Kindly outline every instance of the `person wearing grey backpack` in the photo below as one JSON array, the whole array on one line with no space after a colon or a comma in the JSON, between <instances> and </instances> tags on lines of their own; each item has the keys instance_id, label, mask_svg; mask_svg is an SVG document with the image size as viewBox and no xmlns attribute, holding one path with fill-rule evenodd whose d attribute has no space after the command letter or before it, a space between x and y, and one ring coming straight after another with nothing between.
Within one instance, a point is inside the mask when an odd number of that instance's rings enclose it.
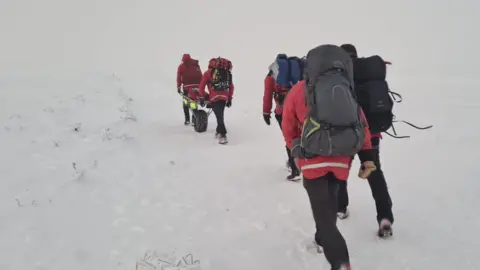
<instances>
[{"instance_id":1,"label":"person wearing grey backpack","mask_svg":"<svg viewBox=\"0 0 480 270\"><path fill-rule=\"evenodd\" d=\"M351 157L358 154L361 161L359 177L365 180L375 169L374 160L369 129L365 116L355 97L353 89L353 67L352 60L346 52L337 45L321 45L309 51L306 58L304 72L304 79L292 87L284 102L282 130L287 147L291 150L291 154L302 174L303 184L309 198L316 229L313 245L318 252L323 252L332 270L350 270L350 259L346 242L336 225L337 219L337 191L340 184L348 179L351 163Z\"/></svg>"}]
</instances>

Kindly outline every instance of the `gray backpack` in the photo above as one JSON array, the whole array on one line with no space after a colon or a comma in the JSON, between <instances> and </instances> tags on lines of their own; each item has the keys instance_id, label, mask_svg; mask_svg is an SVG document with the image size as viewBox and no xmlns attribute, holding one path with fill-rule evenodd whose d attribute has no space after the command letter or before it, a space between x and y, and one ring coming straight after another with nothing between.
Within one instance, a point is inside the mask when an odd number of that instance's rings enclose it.
<instances>
[{"instance_id":1,"label":"gray backpack","mask_svg":"<svg viewBox=\"0 0 480 270\"><path fill-rule=\"evenodd\" d=\"M342 48L334 45L323 45L313 49L308 53L304 72L306 81L305 94L308 113L304 122L302 133L299 143L302 157L310 158L316 156L354 156L362 147L365 137L364 125L361 119L361 108L357 102L354 92L353 65L351 58Z\"/></svg>"}]
</instances>

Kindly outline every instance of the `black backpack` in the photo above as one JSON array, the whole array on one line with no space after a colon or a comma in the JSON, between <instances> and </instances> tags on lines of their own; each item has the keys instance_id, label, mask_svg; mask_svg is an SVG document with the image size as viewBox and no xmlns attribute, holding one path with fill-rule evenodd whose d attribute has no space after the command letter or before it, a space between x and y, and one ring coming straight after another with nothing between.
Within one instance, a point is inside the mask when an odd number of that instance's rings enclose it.
<instances>
[{"instance_id":1,"label":"black backpack","mask_svg":"<svg viewBox=\"0 0 480 270\"><path fill-rule=\"evenodd\" d=\"M385 132L392 127L394 119L393 108L394 102L401 102L401 97L399 94L390 91L388 84L386 81L386 62L378 55L367 57L354 59L354 70L355 92L357 99L363 110L367 119L371 133L378 133ZM397 96L400 100L396 100Z\"/></svg>"},{"instance_id":2,"label":"black backpack","mask_svg":"<svg viewBox=\"0 0 480 270\"><path fill-rule=\"evenodd\" d=\"M230 60L223 58L220 57L216 58L212 58L209 62L209 67L211 74L211 81L213 90L220 91L224 91L229 89L230 84L232 84L232 74L231 72L232 68L232 64Z\"/></svg>"},{"instance_id":3,"label":"black backpack","mask_svg":"<svg viewBox=\"0 0 480 270\"><path fill-rule=\"evenodd\" d=\"M211 70L212 78L212 86L213 90L220 91L224 91L228 89L232 81L232 76L231 71L221 68L215 68Z\"/></svg>"}]
</instances>

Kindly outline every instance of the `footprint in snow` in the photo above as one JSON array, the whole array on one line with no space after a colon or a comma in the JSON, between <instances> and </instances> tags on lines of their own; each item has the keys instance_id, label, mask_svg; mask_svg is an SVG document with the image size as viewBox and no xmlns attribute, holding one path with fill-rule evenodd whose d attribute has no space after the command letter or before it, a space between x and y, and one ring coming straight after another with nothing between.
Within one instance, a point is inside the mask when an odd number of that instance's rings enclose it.
<instances>
[{"instance_id":1,"label":"footprint in snow","mask_svg":"<svg viewBox=\"0 0 480 270\"><path fill-rule=\"evenodd\" d=\"M141 233L145 232L145 228L144 230L143 228L138 226L133 226L135 227L131 227L131 230L135 232L141 232Z\"/></svg>"},{"instance_id":2,"label":"footprint in snow","mask_svg":"<svg viewBox=\"0 0 480 270\"><path fill-rule=\"evenodd\" d=\"M278 212L278 213L283 214L287 214L291 213L291 206L286 204L278 204L277 208Z\"/></svg>"}]
</instances>

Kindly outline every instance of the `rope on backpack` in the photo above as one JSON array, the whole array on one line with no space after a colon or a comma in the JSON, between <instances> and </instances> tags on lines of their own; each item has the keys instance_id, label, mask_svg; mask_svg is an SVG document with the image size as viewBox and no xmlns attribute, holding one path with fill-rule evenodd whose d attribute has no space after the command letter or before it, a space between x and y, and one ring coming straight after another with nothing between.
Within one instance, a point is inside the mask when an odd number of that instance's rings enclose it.
<instances>
[{"instance_id":1,"label":"rope on backpack","mask_svg":"<svg viewBox=\"0 0 480 270\"><path fill-rule=\"evenodd\" d=\"M403 101L403 97L399 94L395 92L389 90L390 95L391 95L394 102L399 103ZM398 101L397 99L398 97Z\"/></svg>"},{"instance_id":2,"label":"rope on backpack","mask_svg":"<svg viewBox=\"0 0 480 270\"><path fill-rule=\"evenodd\" d=\"M433 127L433 125L431 125L424 127L420 127L411 123L407 121L401 120L394 120L392 121L392 125L391 127L394 134L395 135L393 135L388 132L384 132L388 135L394 138L401 139L406 138L410 138L410 136L398 136L398 135L393 124L394 123L402 122L416 129L421 130L425 130L429 129Z\"/></svg>"},{"instance_id":3,"label":"rope on backpack","mask_svg":"<svg viewBox=\"0 0 480 270\"><path fill-rule=\"evenodd\" d=\"M413 124L409 122L402 120L395 120L392 122L402 122L408 125L409 125L414 128L420 130L424 130L429 129L433 127L433 125L431 125L424 127L420 127Z\"/></svg>"},{"instance_id":4,"label":"rope on backpack","mask_svg":"<svg viewBox=\"0 0 480 270\"><path fill-rule=\"evenodd\" d=\"M398 136L398 135L394 126L394 123L400 123L398 122L404 123L416 129L421 130L425 130L429 129L433 127L433 125L426 126L424 127L420 127L411 123L407 121L401 120L395 120L395 116L394 116L391 127L393 134L390 133L386 131L384 133L394 138L401 139L405 138L409 138L411 137L407 135L405 136ZM399 103L403 101L403 97L399 94L393 91L388 91L391 96L393 101L397 103Z\"/></svg>"}]
</instances>

